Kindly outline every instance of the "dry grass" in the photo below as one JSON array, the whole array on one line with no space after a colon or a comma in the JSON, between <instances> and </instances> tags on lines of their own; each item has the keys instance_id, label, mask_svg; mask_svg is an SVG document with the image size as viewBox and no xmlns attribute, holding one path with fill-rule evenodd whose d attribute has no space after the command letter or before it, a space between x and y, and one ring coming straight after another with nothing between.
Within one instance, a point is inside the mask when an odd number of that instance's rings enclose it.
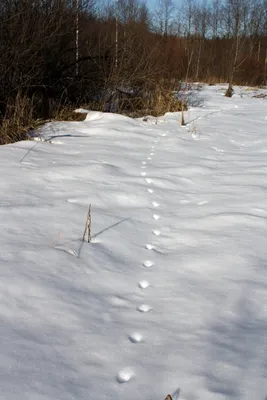
<instances>
[{"instance_id":1,"label":"dry grass","mask_svg":"<svg viewBox=\"0 0 267 400\"><path fill-rule=\"evenodd\" d=\"M257 95L251 96L254 98L264 99L267 98L267 94L262 93Z\"/></svg>"},{"instance_id":2,"label":"dry grass","mask_svg":"<svg viewBox=\"0 0 267 400\"><path fill-rule=\"evenodd\" d=\"M85 119L87 114L85 113L83 113L75 112L75 108L67 105L68 106L56 106L54 107L53 116L53 120L60 121L84 121Z\"/></svg>"},{"instance_id":3,"label":"dry grass","mask_svg":"<svg viewBox=\"0 0 267 400\"><path fill-rule=\"evenodd\" d=\"M0 122L0 145L2 145L19 141L31 139L29 133L32 129L36 130L40 126L49 121L41 119L36 119L35 112L35 98L31 99L25 95L24 95L19 92L14 100L7 104L6 111L4 118ZM68 106L55 106L53 109L53 114L51 120L62 121L84 121L86 117L86 113L75 112L74 107Z\"/></svg>"},{"instance_id":4,"label":"dry grass","mask_svg":"<svg viewBox=\"0 0 267 400\"><path fill-rule=\"evenodd\" d=\"M88 234L87 237L87 242L90 243L91 241L91 205L90 203L86 219L86 221L83 236L82 241L85 241L86 232Z\"/></svg>"},{"instance_id":5,"label":"dry grass","mask_svg":"<svg viewBox=\"0 0 267 400\"><path fill-rule=\"evenodd\" d=\"M123 114L135 118L142 117L149 115L156 117L163 115L168 112L174 112L181 111L183 107L186 111L186 104L183 104L181 100L177 99L171 89L159 84L159 85L151 87L143 88L134 94L120 90L114 91L113 95L108 100L104 101L101 99L98 103L96 102L89 105L89 109L101 111L108 111Z\"/></svg>"},{"instance_id":6,"label":"dry grass","mask_svg":"<svg viewBox=\"0 0 267 400\"><path fill-rule=\"evenodd\" d=\"M9 103L6 108L6 112L4 117L0 123L0 145L6 144L17 141L21 140L25 140L28 138L27 133L31 128L36 127L36 123L34 122L33 111L33 100L31 100L26 96L23 95L19 92L13 102Z\"/></svg>"},{"instance_id":7,"label":"dry grass","mask_svg":"<svg viewBox=\"0 0 267 400\"><path fill-rule=\"evenodd\" d=\"M158 116L163 115L167 112L176 112L181 111L186 109L186 105L180 100L176 98L172 92L159 87L156 90L152 97L150 104L148 104L150 108L150 115Z\"/></svg>"},{"instance_id":8,"label":"dry grass","mask_svg":"<svg viewBox=\"0 0 267 400\"><path fill-rule=\"evenodd\" d=\"M92 103L85 105L85 108L98 111L108 111L120 113L135 118L142 117L149 115L156 117L161 116L168 112L186 111L188 106L176 97L171 87L164 83L160 82L157 85L149 84L134 94L130 92L123 92L120 90L114 91L112 97L107 100L102 98L98 102L94 101ZM30 138L29 131L32 129L36 129L48 120L36 119L36 110L40 104L34 97L30 98L19 92L16 97L7 105L5 115L0 124L0 145L6 144L22 140L26 140ZM86 113L75 112L75 108L70 105L61 105L53 104L52 111L51 120L58 121L84 121L86 117ZM107 103L112 108L108 110Z\"/></svg>"}]
</instances>

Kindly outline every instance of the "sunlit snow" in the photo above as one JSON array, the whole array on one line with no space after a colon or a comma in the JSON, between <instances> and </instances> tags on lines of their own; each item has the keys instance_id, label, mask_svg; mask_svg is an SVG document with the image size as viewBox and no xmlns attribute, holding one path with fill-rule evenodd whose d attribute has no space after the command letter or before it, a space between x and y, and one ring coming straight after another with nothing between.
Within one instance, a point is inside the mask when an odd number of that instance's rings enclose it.
<instances>
[{"instance_id":1,"label":"sunlit snow","mask_svg":"<svg viewBox=\"0 0 267 400\"><path fill-rule=\"evenodd\" d=\"M9 400L164 400L167 394L176 392L176 398L187 400L264 400L267 390L267 99L253 97L257 91L235 87L235 95L230 99L223 96L224 86L205 86L199 94L203 99L201 107L191 109L185 113L186 127L180 126L180 113L167 114L161 118L133 119L120 115L89 112L84 122L55 122L47 124L40 130L42 140L21 142L0 147L0 222L1 226L0 245L0 399ZM92 243L81 242L89 204L92 208Z\"/></svg>"}]
</instances>

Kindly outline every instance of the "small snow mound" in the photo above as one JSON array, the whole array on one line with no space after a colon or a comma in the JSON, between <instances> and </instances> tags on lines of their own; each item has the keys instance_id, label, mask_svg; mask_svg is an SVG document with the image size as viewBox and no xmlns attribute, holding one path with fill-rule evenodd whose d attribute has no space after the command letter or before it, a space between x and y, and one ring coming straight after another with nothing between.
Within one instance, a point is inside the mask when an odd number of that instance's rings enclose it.
<instances>
[{"instance_id":1,"label":"small snow mound","mask_svg":"<svg viewBox=\"0 0 267 400\"><path fill-rule=\"evenodd\" d=\"M151 310L151 307L150 306L146 304L143 304L139 306L138 305L137 309L139 312L144 313L145 313Z\"/></svg>"},{"instance_id":2,"label":"small snow mound","mask_svg":"<svg viewBox=\"0 0 267 400\"><path fill-rule=\"evenodd\" d=\"M117 375L117 379L116 377L118 383L124 383L129 381L134 375L134 373L132 369L130 368L124 368L124 369L120 371Z\"/></svg>"},{"instance_id":3,"label":"small snow mound","mask_svg":"<svg viewBox=\"0 0 267 400\"><path fill-rule=\"evenodd\" d=\"M129 335L129 340L133 343L139 343L143 341L143 337L140 333L136 332L132 333L134 334Z\"/></svg>"},{"instance_id":4,"label":"small snow mound","mask_svg":"<svg viewBox=\"0 0 267 400\"><path fill-rule=\"evenodd\" d=\"M148 268L152 267L154 265L153 261L149 260L145 260L143 263L143 267L144 266Z\"/></svg>"},{"instance_id":5,"label":"small snow mound","mask_svg":"<svg viewBox=\"0 0 267 400\"><path fill-rule=\"evenodd\" d=\"M101 119L103 117L103 113L102 112L92 111L88 111L87 114L85 121L93 121Z\"/></svg>"},{"instance_id":6,"label":"small snow mound","mask_svg":"<svg viewBox=\"0 0 267 400\"><path fill-rule=\"evenodd\" d=\"M149 282L147 280L143 280L139 282L138 285L140 289L145 289L150 286Z\"/></svg>"},{"instance_id":7,"label":"small snow mound","mask_svg":"<svg viewBox=\"0 0 267 400\"><path fill-rule=\"evenodd\" d=\"M91 111L81 108L77 109L75 109L74 112L77 113L86 113L87 114Z\"/></svg>"}]
</instances>

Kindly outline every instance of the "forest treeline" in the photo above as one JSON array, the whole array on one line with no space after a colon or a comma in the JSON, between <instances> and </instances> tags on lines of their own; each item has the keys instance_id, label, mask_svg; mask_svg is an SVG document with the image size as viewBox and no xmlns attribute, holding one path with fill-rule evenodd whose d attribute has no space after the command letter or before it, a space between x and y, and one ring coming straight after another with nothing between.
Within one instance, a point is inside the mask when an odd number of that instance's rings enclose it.
<instances>
[{"instance_id":1,"label":"forest treeline","mask_svg":"<svg viewBox=\"0 0 267 400\"><path fill-rule=\"evenodd\" d=\"M31 120L51 118L64 107L83 104L89 104L99 109L111 111L114 104L114 92L124 98L124 108L130 107L142 109L145 96L152 92L158 97L169 99L167 93L176 88L180 81L227 82L231 84L265 85L267 77L267 0L216 0L210 1L185 0L179 7L173 0L159 0L154 10L150 10L144 0L109 0L105 1L81 0L0 0L0 144L11 142L10 131L23 134L23 127L28 127ZM157 105L150 95L149 100L152 111Z\"/></svg>"}]
</instances>

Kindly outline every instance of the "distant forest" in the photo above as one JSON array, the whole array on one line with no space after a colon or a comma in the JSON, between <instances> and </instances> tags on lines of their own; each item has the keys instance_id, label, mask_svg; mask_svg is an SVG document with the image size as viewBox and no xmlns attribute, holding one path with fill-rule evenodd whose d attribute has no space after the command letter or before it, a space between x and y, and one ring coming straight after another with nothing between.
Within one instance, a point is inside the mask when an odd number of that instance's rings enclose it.
<instances>
[{"instance_id":1,"label":"distant forest","mask_svg":"<svg viewBox=\"0 0 267 400\"><path fill-rule=\"evenodd\" d=\"M141 87L149 91L161 86L173 88L181 81L198 81L210 83L224 82L243 85L266 85L267 73L267 0L215 0L211 1L183 0L181 6L170 0L159 0L153 12L143 0L115 0L101 1L87 0L0 0L0 125L23 110L25 119L29 113L30 106L32 117L51 118L56 106L93 103L104 106L103 94L112 93L116 90L137 92Z\"/></svg>"}]
</instances>

